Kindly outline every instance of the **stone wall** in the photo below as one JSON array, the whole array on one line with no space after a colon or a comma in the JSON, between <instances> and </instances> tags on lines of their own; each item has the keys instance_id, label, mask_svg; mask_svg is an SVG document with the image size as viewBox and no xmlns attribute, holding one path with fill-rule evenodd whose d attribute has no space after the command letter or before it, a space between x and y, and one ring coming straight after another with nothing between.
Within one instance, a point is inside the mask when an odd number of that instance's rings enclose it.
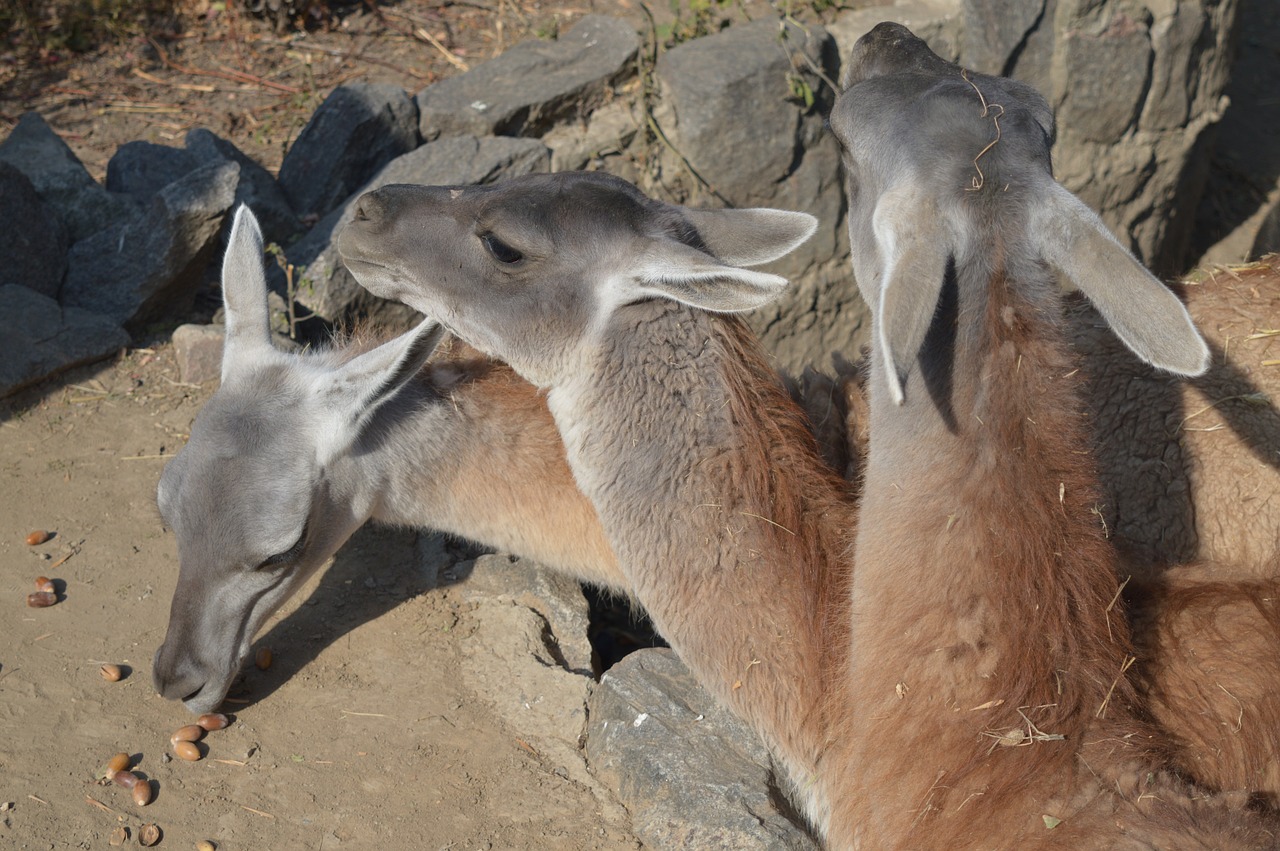
<instances>
[{"instance_id":1,"label":"stone wall","mask_svg":"<svg viewBox=\"0 0 1280 851\"><path fill-rule=\"evenodd\" d=\"M58 306L97 316L135 336L165 314L184 310L212 257L219 223L234 203L249 203L299 272L297 305L331 324L369 316L400 328L414 321L413 311L369 297L340 265L332 243L358 193L387 182L483 183L531 171L599 168L632 180L658 199L707 206L773 206L810 211L821 223L813 240L771 268L794 282L784 298L749 318L781 365L792 371L856 349L865 339L865 313L850 274L837 146L823 125L841 60L858 36L882 19L900 20L944 54L985 72L1013 74L1040 87L1057 110L1059 130L1054 152L1059 179L1101 213L1118 236L1159 272L1181 271L1228 70L1235 0L901 0L843 12L827 29L770 19L747 23L657 53L625 20L587 15L557 41L530 41L472 69L410 95L393 86L353 83L337 88L321 105L288 153L277 179L208 130L193 130L182 149L132 142L113 157L105 187L96 183L37 116L27 116L0 146L0 180L23 186L4 196L6 220L35 221L52 215L54 225L30 229L29 244L50 245L54 256L20 282ZM0 394L41 376L51 362L47 354L0 377ZM120 334L101 334L100 355L120 344ZM273 285L288 298L284 274ZM323 337L324 322L307 326Z\"/></svg>"}]
</instances>

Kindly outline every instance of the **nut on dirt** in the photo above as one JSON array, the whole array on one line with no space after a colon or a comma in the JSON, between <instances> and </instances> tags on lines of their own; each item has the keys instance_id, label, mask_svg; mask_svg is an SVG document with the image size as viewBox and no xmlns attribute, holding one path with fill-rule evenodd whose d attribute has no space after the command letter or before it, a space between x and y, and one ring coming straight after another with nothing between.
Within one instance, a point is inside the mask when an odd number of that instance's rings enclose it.
<instances>
[{"instance_id":1,"label":"nut on dirt","mask_svg":"<svg viewBox=\"0 0 1280 851\"><path fill-rule=\"evenodd\" d=\"M53 580L43 576L39 576L35 581L37 591L51 593L56 593L56 587Z\"/></svg>"},{"instance_id":2,"label":"nut on dirt","mask_svg":"<svg viewBox=\"0 0 1280 851\"><path fill-rule=\"evenodd\" d=\"M26 603L28 607L39 608L49 607L57 604L57 595L52 592L40 591L27 595Z\"/></svg>"},{"instance_id":3,"label":"nut on dirt","mask_svg":"<svg viewBox=\"0 0 1280 851\"><path fill-rule=\"evenodd\" d=\"M145 847L150 847L156 845L161 839L162 833L158 825L152 823L142 825L139 829L139 844Z\"/></svg>"},{"instance_id":4,"label":"nut on dirt","mask_svg":"<svg viewBox=\"0 0 1280 851\"><path fill-rule=\"evenodd\" d=\"M185 742L190 743L198 741L204 734L204 728L197 724L190 724L180 728L171 735L170 740L171 745L175 746L181 742Z\"/></svg>"},{"instance_id":5,"label":"nut on dirt","mask_svg":"<svg viewBox=\"0 0 1280 851\"><path fill-rule=\"evenodd\" d=\"M112 777L112 781L116 784L130 790L134 789L139 782L139 778L130 770L124 769L116 772Z\"/></svg>"},{"instance_id":6,"label":"nut on dirt","mask_svg":"<svg viewBox=\"0 0 1280 851\"><path fill-rule=\"evenodd\" d=\"M206 731L217 731L225 728L229 725L230 720L225 714L219 713L206 713L198 718L196 724Z\"/></svg>"},{"instance_id":7,"label":"nut on dirt","mask_svg":"<svg viewBox=\"0 0 1280 851\"><path fill-rule=\"evenodd\" d=\"M102 776L108 780L113 780L117 774L130 768L131 760L128 754L123 752L119 752L112 756L107 762Z\"/></svg>"},{"instance_id":8,"label":"nut on dirt","mask_svg":"<svg viewBox=\"0 0 1280 851\"><path fill-rule=\"evenodd\" d=\"M258 669L264 671L270 668L272 661L272 651L267 647L261 647L256 651L255 658L255 664Z\"/></svg>"},{"instance_id":9,"label":"nut on dirt","mask_svg":"<svg viewBox=\"0 0 1280 851\"><path fill-rule=\"evenodd\" d=\"M188 741L179 741L174 743L173 747L174 753L177 757L187 761L199 761L202 757L200 749L194 742Z\"/></svg>"},{"instance_id":10,"label":"nut on dirt","mask_svg":"<svg viewBox=\"0 0 1280 851\"><path fill-rule=\"evenodd\" d=\"M34 530L27 535L26 540L27 545L32 546L37 546L46 542L52 537L49 532L42 530Z\"/></svg>"},{"instance_id":11,"label":"nut on dirt","mask_svg":"<svg viewBox=\"0 0 1280 851\"><path fill-rule=\"evenodd\" d=\"M134 804L139 807L145 807L151 802L153 795L152 787L150 781L140 780L133 788L131 794Z\"/></svg>"},{"instance_id":12,"label":"nut on dirt","mask_svg":"<svg viewBox=\"0 0 1280 851\"><path fill-rule=\"evenodd\" d=\"M129 831L127 827L121 826L117 826L112 832L109 838L109 845L113 847L117 847L122 845L129 840Z\"/></svg>"},{"instance_id":13,"label":"nut on dirt","mask_svg":"<svg viewBox=\"0 0 1280 851\"><path fill-rule=\"evenodd\" d=\"M199 841L196 846L196 851L216 851L216 845L212 841L206 840Z\"/></svg>"},{"instance_id":14,"label":"nut on dirt","mask_svg":"<svg viewBox=\"0 0 1280 851\"><path fill-rule=\"evenodd\" d=\"M124 674L123 669L117 665L108 663L101 665L100 672L103 679L109 682L118 682L123 678Z\"/></svg>"}]
</instances>

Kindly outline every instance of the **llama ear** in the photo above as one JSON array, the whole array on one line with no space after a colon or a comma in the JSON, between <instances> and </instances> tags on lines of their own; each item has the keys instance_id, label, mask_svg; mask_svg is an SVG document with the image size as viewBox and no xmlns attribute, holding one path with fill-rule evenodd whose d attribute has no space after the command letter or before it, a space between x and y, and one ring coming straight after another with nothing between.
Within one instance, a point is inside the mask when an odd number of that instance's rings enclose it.
<instances>
[{"instance_id":1,"label":"llama ear","mask_svg":"<svg viewBox=\"0 0 1280 851\"><path fill-rule=\"evenodd\" d=\"M350 419L361 421L414 377L434 352L445 333L445 329L433 320L426 319L413 329L349 361L325 379L328 384L322 391L329 400L331 409Z\"/></svg>"},{"instance_id":2,"label":"llama ear","mask_svg":"<svg viewBox=\"0 0 1280 851\"><path fill-rule=\"evenodd\" d=\"M880 288L874 314L874 332L881 352L891 397L900 406L905 400L903 385L905 373L920 350L933 319L951 254L951 243L940 209L927 195L907 188L890 190L881 197L873 214L872 225L883 266Z\"/></svg>"},{"instance_id":3,"label":"llama ear","mask_svg":"<svg viewBox=\"0 0 1280 851\"><path fill-rule=\"evenodd\" d=\"M255 355L265 349L271 349L267 283L264 268L264 252L262 236L256 219L248 207L242 204L236 211L222 270L222 285L225 310L225 343L222 366L222 380L226 381L230 370L237 364L251 361Z\"/></svg>"},{"instance_id":4,"label":"llama ear","mask_svg":"<svg viewBox=\"0 0 1280 851\"><path fill-rule=\"evenodd\" d=\"M754 309L772 301L780 295L789 283L780 276L742 269L720 263L706 253L669 239L654 239L644 251L623 283L623 302L654 296L666 298L712 312L740 312Z\"/></svg>"},{"instance_id":5,"label":"llama ear","mask_svg":"<svg viewBox=\"0 0 1280 851\"><path fill-rule=\"evenodd\" d=\"M1119 243L1095 213L1056 181L1047 181L1047 188L1036 195L1028 231L1044 259L1066 277L1065 285L1081 290L1127 347L1155 367L1186 376L1202 375L1209 366L1209 350L1182 302Z\"/></svg>"},{"instance_id":6,"label":"llama ear","mask_svg":"<svg viewBox=\"0 0 1280 851\"><path fill-rule=\"evenodd\" d=\"M444 328L428 318L411 330L351 360L334 371L324 371L316 375L316 392L324 400L322 407L331 417L321 434L318 454L322 463L345 451L360 434L374 412L415 376L433 353L444 335Z\"/></svg>"},{"instance_id":7,"label":"llama ear","mask_svg":"<svg viewBox=\"0 0 1280 851\"><path fill-rule=\"evenodd\" d=\"M709 252L724 263L739 266L754 266L769 262L786 255L809 239L817 228L818 220L809 214L765 208L710 210L684 208L683 213L687 221L695 227Z\"/></svg>"}]
</instances>

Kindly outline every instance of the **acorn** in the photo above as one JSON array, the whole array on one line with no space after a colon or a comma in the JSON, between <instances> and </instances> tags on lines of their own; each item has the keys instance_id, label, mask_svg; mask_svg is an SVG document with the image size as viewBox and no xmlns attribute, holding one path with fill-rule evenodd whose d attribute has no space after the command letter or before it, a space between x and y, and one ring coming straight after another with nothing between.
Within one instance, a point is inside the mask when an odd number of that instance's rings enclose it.
<instances>
[{"instance_id":1,"label":"acorn","mask_svg":"<svg viewBox=\"0 0 1280 851\"><path fill-rule=\"evenodd\" d=\"M225 728L230 724L230 719L225 714L219 713L206 713L198 718L196 724L206 731L217 731Z\"/></svg>"},{"instance_id":2,"label":"acorn","mask_svg":"<svg viewBox=\"0 0 1280 851\"><path fill-rule=\"evenodd\" d=\"M131 763L131 759L127 753L121 752L112 756L107 762L104 775L106 779L111 780L120 772L129 769Z\"/></svg>"},{"instance_id":3,"label":"acorn","mask_svg":"<svg viewBox=\"0 0 1280 851\"><path fill-rule=\"evenodd\" d=\"M173 744L174 754L180 758L187 761L199 761L202 757L199 747L194 742L186 741L179 741Z\"/></svg>"},{"instance_id":4,"label":"acorn","mask_svg":"<svg viewBox=\"0 0 1280 851\"><path fill-rule=\"evenodd\" d=\"M124 673L121 667L117 665L108 663L101 665L100 672L103 679L109 682L118 682L123 678Z\"/></svg>"},{"instance_id":5,"label":"acorn","mask_svg":"<svg viewBox=\"0 0 1280 851\"><path fill-rule=\"evenodd\" d=\"M272 661L272 651L267 647L261 647L256 651L255 658L255 664L257 668L264 671L270 668Z\"/></svg>"},{"instance_id":6,"label":"acorn","mask_svg":"<svg viewBox=\"0 0 1280 851\"><path fill-rule=\"evenodd\" d=\"M34 530L28 534L25 540L28 546L37 546L46 542L52 537L49 532L42 530Z\"/></svg>"},{"instance_id":7,"label":"acorn","mask_svg":"<svg viewBox=\"0 0 1280 851\"><path fill-rule=\"evenodd\" d=\"M197 724L190 724L180 728L171 735L170 739L171 745L175 746L181 742L185 742L189 743L197 741L204 735L205 730Z\"/></svg>"},{"instance_id":8,"label":"acorn","mask_svg":"<svg viewBox=\"0 0 1280 851\"><path fill-rule=\"evenodd\" d=\"M52 592L40 591L27 595L26 603L28 607L42 608L52 606L57 603L57 595Z\"/></svg>"},{"instance_id":9,"label":"acorn","mask_svg":"<svg viewBox=\"0 0 1280 851\"><path fill-rule=\"evenodd\" d=\"M153 795L152 787L149 781L142 780L138 782L133 788L131 793L134 804L139 807L145 807L151 802Z\"/></svg>"}]
</instances>

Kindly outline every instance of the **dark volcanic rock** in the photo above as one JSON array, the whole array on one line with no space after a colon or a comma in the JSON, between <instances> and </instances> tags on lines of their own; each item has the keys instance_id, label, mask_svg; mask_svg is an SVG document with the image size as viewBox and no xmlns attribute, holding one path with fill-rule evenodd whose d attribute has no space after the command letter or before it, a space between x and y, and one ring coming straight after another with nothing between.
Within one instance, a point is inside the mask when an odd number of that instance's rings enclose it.
<instances>
[{"instance_id":1,"label":"dark volcanic rock","mask_svg":"<svg viewBox=\"0 0 1280 851\"><path fill-rule=\"evenodd\" d=\"M198 160L187 150L141 141L132 141L119 147L108 163L106 178L106 187L108 191L131 195L146 200L171 183L183 177L197 167Z\"/></svg>"},{"instance_id":2,"label":"dark volcanic rock","mask_svg":"<svg viewBox=\"0 0 1280 851\"><path fill-rule=\"evenodd\" d=\"M660 56L656 71L663 99L653 113L674 145L710 188L684 180L691 206L761 206L806 211L820 220L814 236L788 256L763 268L794 282L779 300L751 314L749 321L784 367L797 371L805 364L825 363L831 351L853 350L867 313L850 277L839 147L824 127L824 116L829 112L834 96L824 80L839 77L835 40L821 27L780 26L776 19L730 27L721 33L683 43ZM663 174L683 175L687 170L679 158L664 152Z\"/></svg>"},{"instance_id":3,"label":"dark volcanic rock","mask_svg":"<svg viewBox=\"0 0 1280 851\"><path fill-rule=\"evenodd\" d=\"M0 161L9 163L26 175L40 197L61 219L73 243L133 214L139 206L131 197L110 193L95 181L71 150L36 112L28 112L23 115L8 137L0 145Z\"/></svg>"},{"instance_id":4,"label":"dark volcanic rock","mask_svg":"<svg viewBox=\"0 0 1280 851\"><path fill-rule=\"evenodd\" d=\"M190 130L185 140L186 148L201 165L212 162L231 161L239 164L240 170L233 206L244 204L250 207L258 221L266 243L287 244L303 231L303 227L276 180L268 171L230 142L203 128Z\"/></svg>"},{"instance_id":5,"label":"dark volcanic rock","mask_svg":"<svg viewBox=\"0 0 1280 851\"><path fill-rule=\"evenodd\" d=\"M13 284L21 285L56 299L67 265L68 240L66 232L60 220L45 207L29 179L13 165L0 161L0 222L5 222L5 238L0 241L0 285Z\"/></svg>"},{"instance_id":6,"label":"dark volcanic rock","mask_svg":"<svg viewBox=\"0 0 1280 851\"><path fill-rule=\"evenodd\" d=\"M429 140L442 136L465 135L541 135L558 120L576 113L585 115L603 100L609 87L635 71L633 61L641 41L627 21L589 14L556 41L530 40L517 45L489 61L465 73L438 82L417 93L422 138Z\"/></svg>"},{"instance_id":7,"label":"dark volcanic rock","mask_svg":"<svg viewBox=\"0 0 1280 851\"><path fill-rule=\"evenodd\" d=\"M415 148L419 143L417 110L414 101L399 87L387 84L352 83L337 87L314 113L283 160L277 179L294 211L301 216L324 216L330 212L389 161Z\"/></svg>"},{"instance_id":8,"label":"dark volcanic rock","mask_svg":"<svg viewBox=\"0 0 1280 851\"><path fill-rule=\"evenodd\" d=\"M75 308L62 308L55 300L25 287L9 285L0 287L0 322L4 323L0 335L0 397L69 368L109 356L130 341L129 335L113 321Z\"/></svg>"},{"instance_id":9,"label":"dark volcanic rock","mask_svg":"<svg viewBox=\"0 0 1280 851\"><path fill-rule=\"evenodd\" d=\"M694 679L670 649L649 649L632 653L605 674L591 696L585 749L596 777L615 790L631 814L634 832L648 845L658 848L734 849L759 848L816 851L818 844L798 825L796 817L782 811L768 752L748 726L718 704Z\"/></svg>"},{"instance_id":10,"label":"dark volcanic rock","mask_svg":"<svg viewBox=\"0 0 1280 851\"><path fill-rule=\"evenodd\" d=\"M224 216L231 207L240 166L230 161L206 165L164 188L149 203L144 213L72 245L62 297L63 304L101 314L135 332L172 311L188 309L217 242Z\"/></svg>"},{"instance_id":11,"label":"dark volcanic rock","mask_svg":"<svg viewBox=\"0 0 1280 851\"><path fill-rule=\"evenodd\" d=\"M1249 256L1256 259L1266 254L1280 252L1280 202L1272 207L1263 220Z\"/></svg>"}]
</instances>

